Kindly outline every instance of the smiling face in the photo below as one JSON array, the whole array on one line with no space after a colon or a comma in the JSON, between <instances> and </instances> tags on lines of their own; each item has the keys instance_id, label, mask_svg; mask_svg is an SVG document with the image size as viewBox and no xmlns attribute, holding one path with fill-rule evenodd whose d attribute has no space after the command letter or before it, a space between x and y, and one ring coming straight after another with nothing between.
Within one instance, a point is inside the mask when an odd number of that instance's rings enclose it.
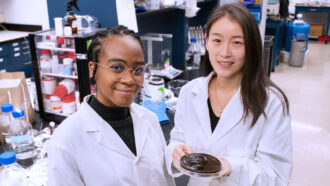
<instances>
[{"instance_id":1,"label":"smiling face","mask_svg":"<svg viewBox=\"0 0 330 186\"><path fill-rule=\"evenodd\" d=\"M109 107L126 107L130 105L133 101L136 96L139 92L141 88L141 83L137 83L133 75L131 70L128 70L127 75L123 79L119 80L111 76L111 72L110 69L106 68L114 63L122 62L129 68L135 68L144 65L144 57L143 52L141 46L138 41L134 38L130 36L124 35L114 35L109 37L104 41L98 61L99 66L97 68L95 76L96 86L97 84L96 98L103 104ZM90 73L91 75L96 65L92 62L89 62L89 67Z\"/></svg>"},{"instance_id":2,"label":"smiling face","mask_svg":"<svg viewBox=\"0 0 330 186\"><path fill-rule=\"evenodd\" d=\"M213 23L211 27L209 33L207 38L206 36L206 48L209 55L209 59L214 70L219 77L226 78L241 78L242 74L242 69L244 65L245 54L245 50L244 35L241 27L238 22L226 16L224 16Z\"/></svg>"}]
</instances>

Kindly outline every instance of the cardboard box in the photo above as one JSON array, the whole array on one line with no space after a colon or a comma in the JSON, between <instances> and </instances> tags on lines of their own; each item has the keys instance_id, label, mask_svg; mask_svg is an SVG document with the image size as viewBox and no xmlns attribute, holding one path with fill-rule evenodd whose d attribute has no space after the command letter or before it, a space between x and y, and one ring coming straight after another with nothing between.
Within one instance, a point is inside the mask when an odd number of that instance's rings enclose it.
<instances>
[{"instance_id":1,"label":"cardboard box","mask_svg":"<svg viewBox=\"0 0 330 186\"><path fill-rule=\"evenodd\" d=\"M309 35L312 36L316 36L320 37L318 36L323 36L324 32L324 24L310 24L310 31Z\"/></svg>"}]
</instances>

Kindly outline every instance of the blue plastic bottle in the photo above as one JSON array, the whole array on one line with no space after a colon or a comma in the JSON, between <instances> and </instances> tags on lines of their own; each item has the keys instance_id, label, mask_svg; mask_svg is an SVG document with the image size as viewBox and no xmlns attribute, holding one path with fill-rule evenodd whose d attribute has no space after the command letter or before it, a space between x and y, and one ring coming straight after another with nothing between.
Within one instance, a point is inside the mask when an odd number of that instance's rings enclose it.
<instances>
[{"instance_id":1,"label":"blue plastic bottle","mask_svg":"<svg viewBox=\"0 0 330 186\"><path fill-rule=\"evenodd\" d=\"M299 14L297 16L298 19L292 22L289 22L287 25L287 30L285 42L285 50L289 52L291 51L291 43L297 33L301 33L305 34L306 39L306 47L308 50L308 42L310 27L310 25L302 20L302 16L303 15Z\"/></svg>"}]
</instances>

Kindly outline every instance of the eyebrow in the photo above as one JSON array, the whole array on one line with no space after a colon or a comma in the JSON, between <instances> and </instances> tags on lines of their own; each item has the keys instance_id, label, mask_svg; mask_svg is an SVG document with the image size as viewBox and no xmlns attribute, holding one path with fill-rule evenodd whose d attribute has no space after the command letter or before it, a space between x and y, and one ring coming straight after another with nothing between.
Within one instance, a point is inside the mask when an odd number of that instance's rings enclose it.
<instances>
[{"instance_id":1,"label":"eyebrow","mask_svg":"<svg viewBox=\"0 0 330 186\"><path fill-rule=\"evenodd\" d=\"M244 36L238 35L234 35L236 36L232 36L232 38L243 38L244 40ZM217 33L213 33L210 35L222 36L222 34Z\"/></svg>"},{"instance_id":2,"label":"eyebrow","mask_svg":"<svg viewBox=\"0 0 330 186\"><path fill-rule=\"evenodd\" d=\"M112 58L107 61L109 62L121 62L127 65L127 62L125 60L118 58ZM134 65L141 66L141 65L145 65L145 62L143 61L138 61L134 62Z\"/></svg>"}]
</instances>

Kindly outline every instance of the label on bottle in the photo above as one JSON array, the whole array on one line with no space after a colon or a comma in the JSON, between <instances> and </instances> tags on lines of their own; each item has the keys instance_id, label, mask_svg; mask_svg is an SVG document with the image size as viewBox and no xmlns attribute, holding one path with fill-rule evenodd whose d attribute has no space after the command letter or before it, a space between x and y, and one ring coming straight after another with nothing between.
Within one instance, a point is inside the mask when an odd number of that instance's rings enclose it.
<instances>
[{"instance_id":1,"label":"label on bottle","mask_svg":"<svg viewBox=\"0 0 330 186\"><path fill-rule=\"evenodd\" d=\"M77 28L77 22L78 21L74 20L72 22L72 28Z\"/></svg>"},{"instance_id":2,"label":"label on bottle","mask_svg":"<svg viewBox=\"0 0 330 186\"><path fill-rule=\"evenodd\" d=\"M29 141L30 137L30 135L28 132L27 134L18 136L11 136L10 139L12 143L20 143L24 142Z\"/></svg>"}]
</instances>

